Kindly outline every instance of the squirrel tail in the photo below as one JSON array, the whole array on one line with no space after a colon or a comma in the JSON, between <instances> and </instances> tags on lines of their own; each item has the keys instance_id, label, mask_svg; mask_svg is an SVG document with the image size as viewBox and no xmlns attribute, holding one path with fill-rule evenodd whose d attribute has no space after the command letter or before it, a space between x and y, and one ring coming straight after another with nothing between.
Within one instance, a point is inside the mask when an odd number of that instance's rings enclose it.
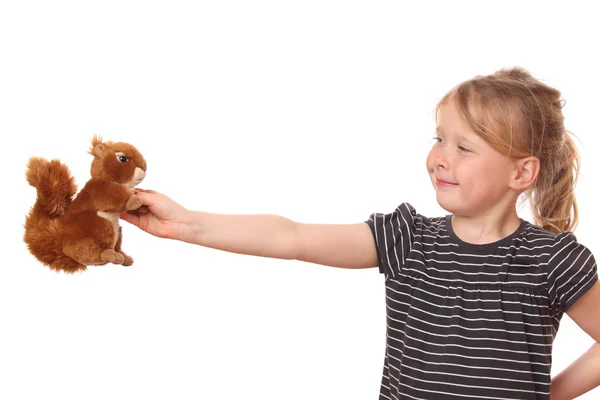
<instances>
[{"instance_id":1,"label":"squirrel tail","mask_svg":"<svg viewBox=\"0 0 600 400\"><path fill-rule=\"evenodd\" d=\"M39 157L31 157L27 165L26 178L29 184L37 189L37 198L35 206L39 208L37 211L45 213L48 218L57 218L64 214L77 190L74 179L68 167L57 160L48 161Z\"/></svg>"},{"instance_id":2,"label":"squirrel tail","mask_svg":"<svg viewBox=\"0 0 600 400\"><path fill-rule=\"evenodd\" d=\"M73 273L81 270L85 270L85 266L66 256L63 252L57 228L57 219L65 213L78 189L68 167L57 160L48 161L38 157L31 157L27 165L26 179L30 185L36 188L37 194L36 202L26 217L24 239L30 252L41 262L50 268L57 271L62 270L68 273Z\"/></svg>"}]
</instances>

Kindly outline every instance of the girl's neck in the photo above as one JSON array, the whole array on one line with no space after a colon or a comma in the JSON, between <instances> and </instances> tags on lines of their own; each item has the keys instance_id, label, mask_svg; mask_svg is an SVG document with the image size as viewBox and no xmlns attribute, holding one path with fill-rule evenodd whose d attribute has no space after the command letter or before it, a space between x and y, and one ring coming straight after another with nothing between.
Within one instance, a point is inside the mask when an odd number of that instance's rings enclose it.
<instances>
[{"instance_id":1,"label":"girl's neck","mask_svg":"<svg viewBox=\"0 0 600 400\"><path fill-rule=\"evenodd\" d=\"M512 234L519 228L521 221L517 215L516 210L512 209L502 213L497 214L491 213L486 215L472 216L462 216L453 214L451 220L453 231L458 238L465 242L475 244L486 244L498 241Z\"/></svg>"}]
</instances>

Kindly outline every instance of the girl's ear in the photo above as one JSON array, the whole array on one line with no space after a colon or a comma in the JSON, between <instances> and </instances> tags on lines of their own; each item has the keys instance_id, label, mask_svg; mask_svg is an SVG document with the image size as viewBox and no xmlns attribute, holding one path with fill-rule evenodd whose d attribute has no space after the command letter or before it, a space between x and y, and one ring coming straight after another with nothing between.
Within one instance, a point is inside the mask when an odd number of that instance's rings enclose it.
<instances>
[{"instance_id":1,"label":"girl's ear","mask_svg":"<svg viewBox=\"0 0 600 400\"><path fill-rule=\"evenodd\" d=\"M516 190L522 191L527 189L534 184L539 173L540 164L539 159L533 156L520 159L515 162L515 168L513 178L509 186Z\"/></svg>"}]
</instances>

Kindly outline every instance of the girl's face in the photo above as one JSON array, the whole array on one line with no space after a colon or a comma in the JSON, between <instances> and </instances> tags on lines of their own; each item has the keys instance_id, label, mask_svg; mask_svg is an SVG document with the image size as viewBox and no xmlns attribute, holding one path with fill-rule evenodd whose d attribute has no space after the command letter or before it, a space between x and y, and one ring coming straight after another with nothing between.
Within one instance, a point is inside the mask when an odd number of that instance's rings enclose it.
<instances>
[{"instance_id":1,"label":"girl's face","mask_svg":"<svg viewBox=\"0 0 600 400\"><path fill-rule=\"evenodd\" d=\"M440 110L436 141L428 155L426 163L429 174L436 193L437 200L440 206L451 213L467 216L481 215L486 213L513 194L508 186L514 170L514 163L510 158L498 152L476 134L461 117L453 101L449 101Z\"/></svg>"}]
</instances>

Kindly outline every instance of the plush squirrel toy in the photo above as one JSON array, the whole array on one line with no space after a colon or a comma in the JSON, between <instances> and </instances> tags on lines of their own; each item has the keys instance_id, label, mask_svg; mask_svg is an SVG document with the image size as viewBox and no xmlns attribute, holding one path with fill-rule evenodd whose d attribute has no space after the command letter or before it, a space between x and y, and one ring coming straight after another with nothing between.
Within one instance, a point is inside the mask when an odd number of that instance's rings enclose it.
<instances>
[{"instance_id":1,"label":"plush squirrel toy","mask_svg":"<svg viewBox=\"0 0 600 400\"><path fill-rule=\"evenodd\" d=\"M93 135L89 152L93 157L91 168L91 177L74 199L77 187L67 166L56 159L49 161L39 157L31 157L27 165L26 178L29 184L36 188L37 199L26 218L24 240L29 250L41 263L58 272L73 273L86 270L86 266L96 266L110 263L128 266L133 264L133 258L121 251L122 237L122 230L119 224L120 213L135 210L142 211L142 202L133 188L144 179L146 171L146 161L135 147L127 143L103 142L100 136Z\"/></svg>"}]
</instances>

